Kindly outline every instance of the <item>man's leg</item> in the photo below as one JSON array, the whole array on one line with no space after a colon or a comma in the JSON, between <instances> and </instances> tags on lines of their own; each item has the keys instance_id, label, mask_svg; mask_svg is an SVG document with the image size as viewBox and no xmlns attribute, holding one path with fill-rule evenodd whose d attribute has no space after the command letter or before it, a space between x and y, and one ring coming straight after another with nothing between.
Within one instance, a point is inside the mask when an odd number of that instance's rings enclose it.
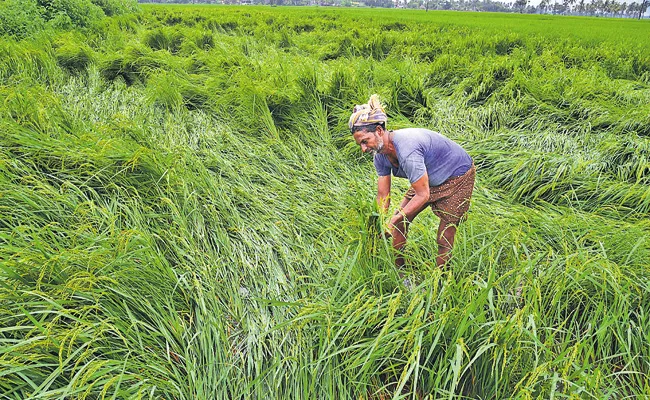
<instances>
[{"instance_id":1,"label":"man's leg","mask_svg":"<svg viewBox=\"0 0 650 400\"><path fill-rule=\"evenodd\" d=\"M391 233L393 240L392 246L396 252L396 258L395 263L398 268L402 268L405 263L403 253L403 249L406 243L408 230L409 225L418 214L427 207L426 203L421 210L418 210L417 214L409 221L404 219L399 223L392 227ZM411 199L407 197L402 200L400 205L400 209L404 208Z\"/></svg>"},{"instance_id":2,"label":"man's leg","mask_svg":"<svg viewBox=\"0 0 650 400\"><path fill-rule=\"evenodd\" d=\"M476 171L474 165L462 176L449 180L441 186L442 189L440 193L445 195L438 199L437 198L431 208L440 219L437 237L438 251L438 255L436 258L436 263L438 267L443 268L450 260L456 232L458 224L463 220L465 215L469 208L471 196L473 191Z\"/></svg>"},{"instance_id":3,"label":"man's leg","mask_svg":"<svg viewBox=\"0 0 650 400\"><path fill-rule=\"evenodd\" d=\"M443 220L441 220L439 225L437 238L438 250L438 255L436 259L436 263L439 268L442 268L446 265L450 258L456 232L456 225L447 223Z\"/></svg>"}]
</instances>

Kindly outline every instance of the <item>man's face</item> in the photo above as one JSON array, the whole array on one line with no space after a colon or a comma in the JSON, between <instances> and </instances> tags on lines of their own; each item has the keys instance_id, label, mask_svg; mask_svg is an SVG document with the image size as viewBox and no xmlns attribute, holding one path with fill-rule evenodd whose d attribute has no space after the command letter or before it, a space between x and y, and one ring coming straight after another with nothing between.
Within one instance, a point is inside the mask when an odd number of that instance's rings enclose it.
<instances>
[{"instance_id":1,"label":"man's face","mask_svg":"<svg viewBox=\"0 0 650 400\"><path fill-rule=\"evenodd\" d=\"M352 135L358 145L361 147L362 152L367 153L372 153L374 157L375 153L380 153L384 146L383 140L381 136L376 131L370 131L360 130L362 131L357 131Z\"/></svg>"}]
</instances>

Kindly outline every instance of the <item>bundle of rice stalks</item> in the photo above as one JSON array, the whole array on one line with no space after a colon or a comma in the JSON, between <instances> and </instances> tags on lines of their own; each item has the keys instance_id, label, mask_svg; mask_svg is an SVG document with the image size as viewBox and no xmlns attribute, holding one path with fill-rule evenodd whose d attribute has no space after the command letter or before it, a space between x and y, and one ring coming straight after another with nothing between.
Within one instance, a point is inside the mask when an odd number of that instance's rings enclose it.
<instances>
[{"instance_id":1,"label":"bundle of rice stalks","mask_svg":"<svg viewBox=\"0 0 650 400\"><path fill-rule=\"evenodd\" d=\"M214 47L215 45L214 35L210 32L201 32L193 35L189 37L192 41L193 40L197 47L203 50L208 51Z\"/></svg>"},{"instance_id":2,"label":"bundle of rice stalks","mask_svg":"<svg viewBox=\"0 0 650 400\"><path fill-rule=\"evenodd\" d=\"M23 127L34 130L39 133L32 139L37 140L40 135L54 135L62 128L70 131L74 130L74 124L71 118L67 116L62 106L60 98L50 92L42 85L31 85L27 83L20 86L15 86L11 88L0 88L0 94L4 100L0 107L0 117L2 117L2 123L8 122L15 123Z\"/></svg>"},{"instance_id":3,"label":"bundle of rice stalks","mask_svg":"<svg viewBox=\"0 0 650 400\"><path fill-rule=\"evenodd\" d=\"M525 43L523 39L519 35L513 34L508 34L504 35L501 35L491 38L491 41L494 46L494 52L498 55L509 55L517 48L523 47Z\"/></svg>"},{"instance_id":4,"label":"bundle of rice stalks","mask_svg":"<svg viewBox=\"0 0 650 400\"><path fill-rule=\"evenodd\" d=\"M185 75L177 75L173 73L165 73L151 76L147 83L148 101L152 104L160 105L170 110L175 110L182 106L190 110L206 108L212 106L211 97L207 89L199 82L193 82L189 76Z\"/></svg>"},{"instance_id":5,"label":"bundle of rice stalks","mask_svg":"<svg viewBox=\"0 0 650 400\"><path fill-rule=\"evenodd\" d=\"M147 32L142 41L153 50L166 50L173 54L177 53L180 49L185 37L181 31L175 28L161 28Z\"/></svg>"},{"instance_id":6,"label":"bundle of rice stalks","mask_svg":"<svg viewBox=\"0 0 650 400\"><path fill-rule=\"evenodd\" d=\"M484 152L478 151L477 160L492 183L509 191L514 199L525 203L542 200L587 211L606 213L610 212L627 214L631 217L642 217L650 213L650 187L642 184L630 184L604 178L598 174L593 162L577 159L569 162L565 157L546 154L522 153Z\"/></svg>"},{"instance_id":7,"label":"bundle of rice stalks","mask_svg":"<svg viewBox=\"0 0 650 400\"><path fill-rule=\"evenodd\" d=\"M506 60L490 60L481 66L477 66L471 75L463 80L457 87L454 95L465 100L468 106L474 106L484 104L503 89L512 77L517 68L516 66Z\"/></svg>"},{"instance_id":8,"label":"bundle of rice stalks","mask_svg":"<svg viewBox=\"0 0 650 400\"><path fill-rule=\"evenodd\" d=\"M164 52L154 52L147 47L140 45L129 45L125 49L106 56L101 62L99 68L101 73L104 78L113 82L116 78L121 77L127 85L131 85L137 82L145 82L149 75L160 70L175 70L180 67L179 61Z\"/></svg>"},{"instance_id":9,"label":"bundle of rice stalks","mask_svg":"<svg viewBox=\"0 0 650 400\"><path fill-rule=\"evenodd\" d=\"M89 65L93 62L95 58L94 53L90 47L82 41L84 39L72 34L67 35L64 35L55 40L53 47L54 47L55 57L59 66L72 74L77 74L86 70Z\"/></svg>"},{"instance_id":10,"label":"bundle of rice stalks","mask_svg":"<svg viewBox=\"0 0 650 400\"><path fill-rule=\"evenodd\" d=\"M603 167L613 178L631 183L635 183L650 184L650 139L639 137L633 134L608 137L599 143L598 150L602 153L601 158Z\"/></svg>"},{"instance_id":11,"label":"bundle of rice stalks","mask_svg":"<svg viewBox=\"0 0 650 400\"><path fill-rule=\"evenodd\" d=\"M396 34L385 34L383 35L372 35L359 45L359 54L367 55L378 61L384 60L396 45L397 40L395 38Z\"/></svg>"},{"instance_id":12,"label":"bundle of rice stalks","mask_svg":"<svg viewBox=\"0 0 650 400\"><path fill-rule=\"evenodd\" d=\"M390 74L385 71L377 71L377 80L381 79L386 80L391 83L380 85L390 87L390 92L386 99L387 105L391 113L396 114L400 114L408 119L412 119L415 114L420 110L427 107L427 101L426 90L419 65L411 60L399 60L392 59L385 62L394 71Z\"/></svg>"},{"instance_id":13,"label":"bundle of rice stalks","mask_svg":"<svg viewBox=\"0 0 650 400\"><path fill-rule=\"evenodd\" d=\"M453 88L464 79L472 75L469 66L471 63L469 58L458 55L454 53L445 53L438 57L431 63L427 67L424 78L424 85L428 88L435 88L448 89L444 92L449 94L453 93Z\"/></svg>"},{"instance_id":14,"label":"bundle of rice stalks","mask_svg":"<svg viewBox=\"0 0 650 400\"><path fill-rule=\"evenodd\" d=\"M0 41L0 82L6 83L15 82L26 79L35 81L44 84L49 84L59 81L61 77L61 71L52 55L51 44L48 40L42 39L38 39L28 42L17 43L10 39L1 38Z\"/></svg>"}]
</instances>

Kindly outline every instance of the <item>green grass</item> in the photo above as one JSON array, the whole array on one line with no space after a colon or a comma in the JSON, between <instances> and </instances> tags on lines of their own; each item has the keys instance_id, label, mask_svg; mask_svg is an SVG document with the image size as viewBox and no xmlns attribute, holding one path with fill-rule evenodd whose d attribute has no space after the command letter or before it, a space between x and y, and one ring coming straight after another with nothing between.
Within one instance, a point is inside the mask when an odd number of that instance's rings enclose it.
<instances>
[{"instance_id":1,"label":"green grass","mask_svg":"<svg viewBox=\"0 0 650 400\"><path fill-rule=\"evenodd\" d=\"M0 38L0 309L0 392L3 398L166 398L170 399L297 398L379 399L384 398L642 398L650 396L648 266L650 262L649 122L650 74L646 21L364 9L147 6L142 13L108 18L86 31L47 31L23 40ZM389 127L424 126L446 134L467 148L479 168L469 218L459 229L451 266L443 272L435 267L437 217L425 211L412 226L406 256L417 289L407 292L394 269L390 245L376 236L382 225L374 203L375 175L371 160L360 153L346 129L350 109L378 92L389 114ZM397 181L392 194L397 200L408 186Z\"/></svg>"}]
</instances>

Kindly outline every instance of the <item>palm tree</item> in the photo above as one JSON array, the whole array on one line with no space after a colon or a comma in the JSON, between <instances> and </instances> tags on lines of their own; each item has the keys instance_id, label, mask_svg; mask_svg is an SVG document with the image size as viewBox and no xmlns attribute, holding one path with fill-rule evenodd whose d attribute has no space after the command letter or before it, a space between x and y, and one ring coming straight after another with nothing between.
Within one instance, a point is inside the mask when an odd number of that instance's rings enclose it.
<instances>
[{"instance_id":1,"label":"palm tree","mask_svg":"<svg viewBox=\"0 0 650 400\"><path fill-rule=\"evenodd\" d=\"M590 15L596 15L599 9L597 0L591 0L591 1L587 6L587 10Z\"/></svg>"},{"instance_id":2,"label":"palm tree","mask_svg":"<svg viewBox=\"0 0 650 400\"><path fill-rule=\"evenodd\" d=\"M639 9L638 19L640 20L643 14L647 10L648 6L648 0L643 0L643 1Z\"/></svg>"},{"instance_id":3,"label":"palm tree","mask_svg":"<svg viewBox=\"0 0 650 400\"><path fill-rule=\"evenodd\" d=\"M625 10L626 8L626 4L623 2L616 4L616 14L620 16L620 17L624 17Z\"/></svg>"},{"instance_id":4,"label":"palm tree","mask_svg":"<svg viewBox=\"0 0 650 400\"><path fill-rule=\"evenodd\" d=\"M569 14L573 9L573 7L576 2L576 0L564 0L563 4L565 8L565 13Z\"/></svg>"},{"instance_id":5,"label":"palm tree","mask_svg":"<svg viewBox=\"0 0 650 400\"><path fill-rule=\"evenodd\" d=\"M609 11L611 7L610 4L609 0L605 0L601 5L603 12L606 16L609 16Z\"/></svg>"},{"instance_id":6,"label":"palm tree","mask_svg":"<svg viewBox=\"0 0 650 400\"><path fill-rule=\"evenodd\" d=\"M528 0L515 0L514 5L514 6L519 8L521 14L522 13L523 13L526 6L527 6Z\"/></svg>"},{"instance_id":7,"label":"palm tree","mask_svg":"<svg viewBox=\"0 0 650 400\"><path fill-rule=\"evenodd\" d=\"M550 0L541 0L541 1L538 7L541 11L542 13L546 13L546 10L549 8Z\"/></svg>"},{"instance_id":8,"label":"palm tree","mask_svg":"<svg viewBox=\"0 0 650 400\"><path fill-rule=\"evenodd\" d=\"M595 5L595 9L597 13L597 14L604 15L605 13L606 8L605 3L603 0L596 0Z\"/></svg>"}]
</instances>

